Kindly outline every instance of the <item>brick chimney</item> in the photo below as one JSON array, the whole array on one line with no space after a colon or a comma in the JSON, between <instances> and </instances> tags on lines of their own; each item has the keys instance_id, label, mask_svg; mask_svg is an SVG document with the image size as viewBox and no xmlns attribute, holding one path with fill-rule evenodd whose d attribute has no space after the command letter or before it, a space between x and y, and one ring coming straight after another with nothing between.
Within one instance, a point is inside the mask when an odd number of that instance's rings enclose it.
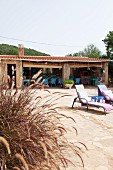
<instances>
[{"instance_id":1,"label":"brick chimney","mask_svg":"<svg viewBox=\"0 0 113 170\"><path fill-rule=\"evenodd\" d=\"M18 47L19 57L24 57L24 45L22 44L18 44Z\"/></svg>"}]
</instances>

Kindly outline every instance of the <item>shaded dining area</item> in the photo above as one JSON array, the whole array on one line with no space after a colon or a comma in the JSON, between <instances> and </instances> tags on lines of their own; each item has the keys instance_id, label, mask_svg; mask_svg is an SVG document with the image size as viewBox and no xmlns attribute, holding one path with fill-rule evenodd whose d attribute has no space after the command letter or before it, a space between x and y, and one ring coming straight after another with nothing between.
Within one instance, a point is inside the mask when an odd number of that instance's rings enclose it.
<instances>
[{"instance_id":1,"label":"shaded dining area","mask_svg":"<svg viewBox=\"0 0 113 170\"><path fill-rule=\"evenodd\" d=\"M40 66L34 67L24 67L23 70L23 82L24 86L25 84L29 85L33 83L32 77L41 69L42 69L42 73L41 74L42 78L40 82L42 82L50 87L63 87L63 82L66 80L73 80L74 82L74 84L81 84L95 86L100 84L106 81L105 76L105 68L107 72L107 70L103 63L103 69L102 66L98 67L94 66L94 63L93 66L90 64L88 64L88 68L86 62L81 68L79 64L79 67L75 67L75 64L73 69L72 64L73 63L62 63L62 65L56 63L56 67L54 63L49 63L49 61L44 68L45 63L41 64L43 63L40 64L44 66L42 67L43 66L39 67ZM31 63L29 63L29 66L31 66ZM61 68L57 68L57 67L61 66L59 67ZM51 64L51 66L49 65ZM55 66L56 68L54 68ZM23 64L24 66L24 63ZM25 64L26 66L26 63Z\"/></svg>"}]
</instances>

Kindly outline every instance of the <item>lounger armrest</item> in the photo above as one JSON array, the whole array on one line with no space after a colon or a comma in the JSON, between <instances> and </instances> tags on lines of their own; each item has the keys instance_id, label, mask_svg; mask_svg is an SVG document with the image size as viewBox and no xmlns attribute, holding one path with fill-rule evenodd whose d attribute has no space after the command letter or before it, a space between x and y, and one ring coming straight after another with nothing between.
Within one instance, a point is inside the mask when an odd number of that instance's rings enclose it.
<instances>
[{"instance_id":1,"label":"lounger armrest","mask_svg":"<svg viewBox=\"0 0 113 170\"><path fill-rule=\"evenodd\" d=\"M106 100L111 100L110 96L108 95L104 95L104 97ZM107 99L107 98L108 98L109 99Z\"/></svg>"},{"instance_id":2,"label":"lounger armrest","mask_svg":"<svg viewBox=\"0 0 113 170\"><path fill-rule=\"evenodd\" d=\"M86 104L88 104L88 100L85 98L78 98L81 100L82 99L86 101L85 105ZM83 101L82 103L84 103Z\"/></svg>"}]
</instances>

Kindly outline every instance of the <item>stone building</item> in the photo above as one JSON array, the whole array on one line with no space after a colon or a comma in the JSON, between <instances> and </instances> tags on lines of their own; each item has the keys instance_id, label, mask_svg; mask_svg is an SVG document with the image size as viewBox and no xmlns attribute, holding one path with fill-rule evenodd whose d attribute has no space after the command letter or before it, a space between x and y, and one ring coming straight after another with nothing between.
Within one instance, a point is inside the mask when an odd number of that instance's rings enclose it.
<instances>
[{"instance_id":1,"label":"stone building","mask_svg":"<svg viewBox=\"0 0 113 170\"><path fill-rule=\"evenodd\" d=\"M25 79L30 79L33 74L34 70L39 69L43 69L44 73L48 68L52 75L53 74L57 74L57 73L62 77L63 83L65 79L69 79L70 75L74 77L74 78L79 77L82 81L83 84L85 82L85 78L90 79L97 78L100 73L101 69L103 71L103 75L102 73L104 83L108 86L108 64L109 60L108 59L98 58L92 58L76 56L77 57L68 56L64 57L58 56L25 56L24 53L24 46L20 44L18 47L18 55L0 55L0 84L2 84L3 80L6 84L8 80L8 75L12 76L14 73L15 79L15 83L17 88L21 88L23 84L23 80ZM24 72L29 77L27 78L25 77ZM29 74L33 73L32 74L32 75ZM30 71L32 70L33 72Z\"/></svg>"}]
</instances>

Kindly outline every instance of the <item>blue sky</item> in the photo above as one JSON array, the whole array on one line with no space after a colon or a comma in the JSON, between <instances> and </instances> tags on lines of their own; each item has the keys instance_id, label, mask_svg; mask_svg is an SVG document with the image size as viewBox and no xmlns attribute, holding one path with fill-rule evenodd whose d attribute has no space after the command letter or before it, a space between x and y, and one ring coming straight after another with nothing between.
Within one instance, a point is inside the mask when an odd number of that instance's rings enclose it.
<instances>
[{"instance_id":1,"label":"blue sky","mask_svg":"<svg viewBox=\"0 0 113 170\"><path fill-rule=\"evenodd\" d=\"M105 51L105 45L102 41L110 31L113 31L113 0L8 0L0 0L0 44L5 43L18 46L18 44L24 44L25 47L34 49L55 56L63 56L70 53L72 54L81 50L82 50L90 44L94 44L104 55Z\"/></svg>"}]
</instances>

